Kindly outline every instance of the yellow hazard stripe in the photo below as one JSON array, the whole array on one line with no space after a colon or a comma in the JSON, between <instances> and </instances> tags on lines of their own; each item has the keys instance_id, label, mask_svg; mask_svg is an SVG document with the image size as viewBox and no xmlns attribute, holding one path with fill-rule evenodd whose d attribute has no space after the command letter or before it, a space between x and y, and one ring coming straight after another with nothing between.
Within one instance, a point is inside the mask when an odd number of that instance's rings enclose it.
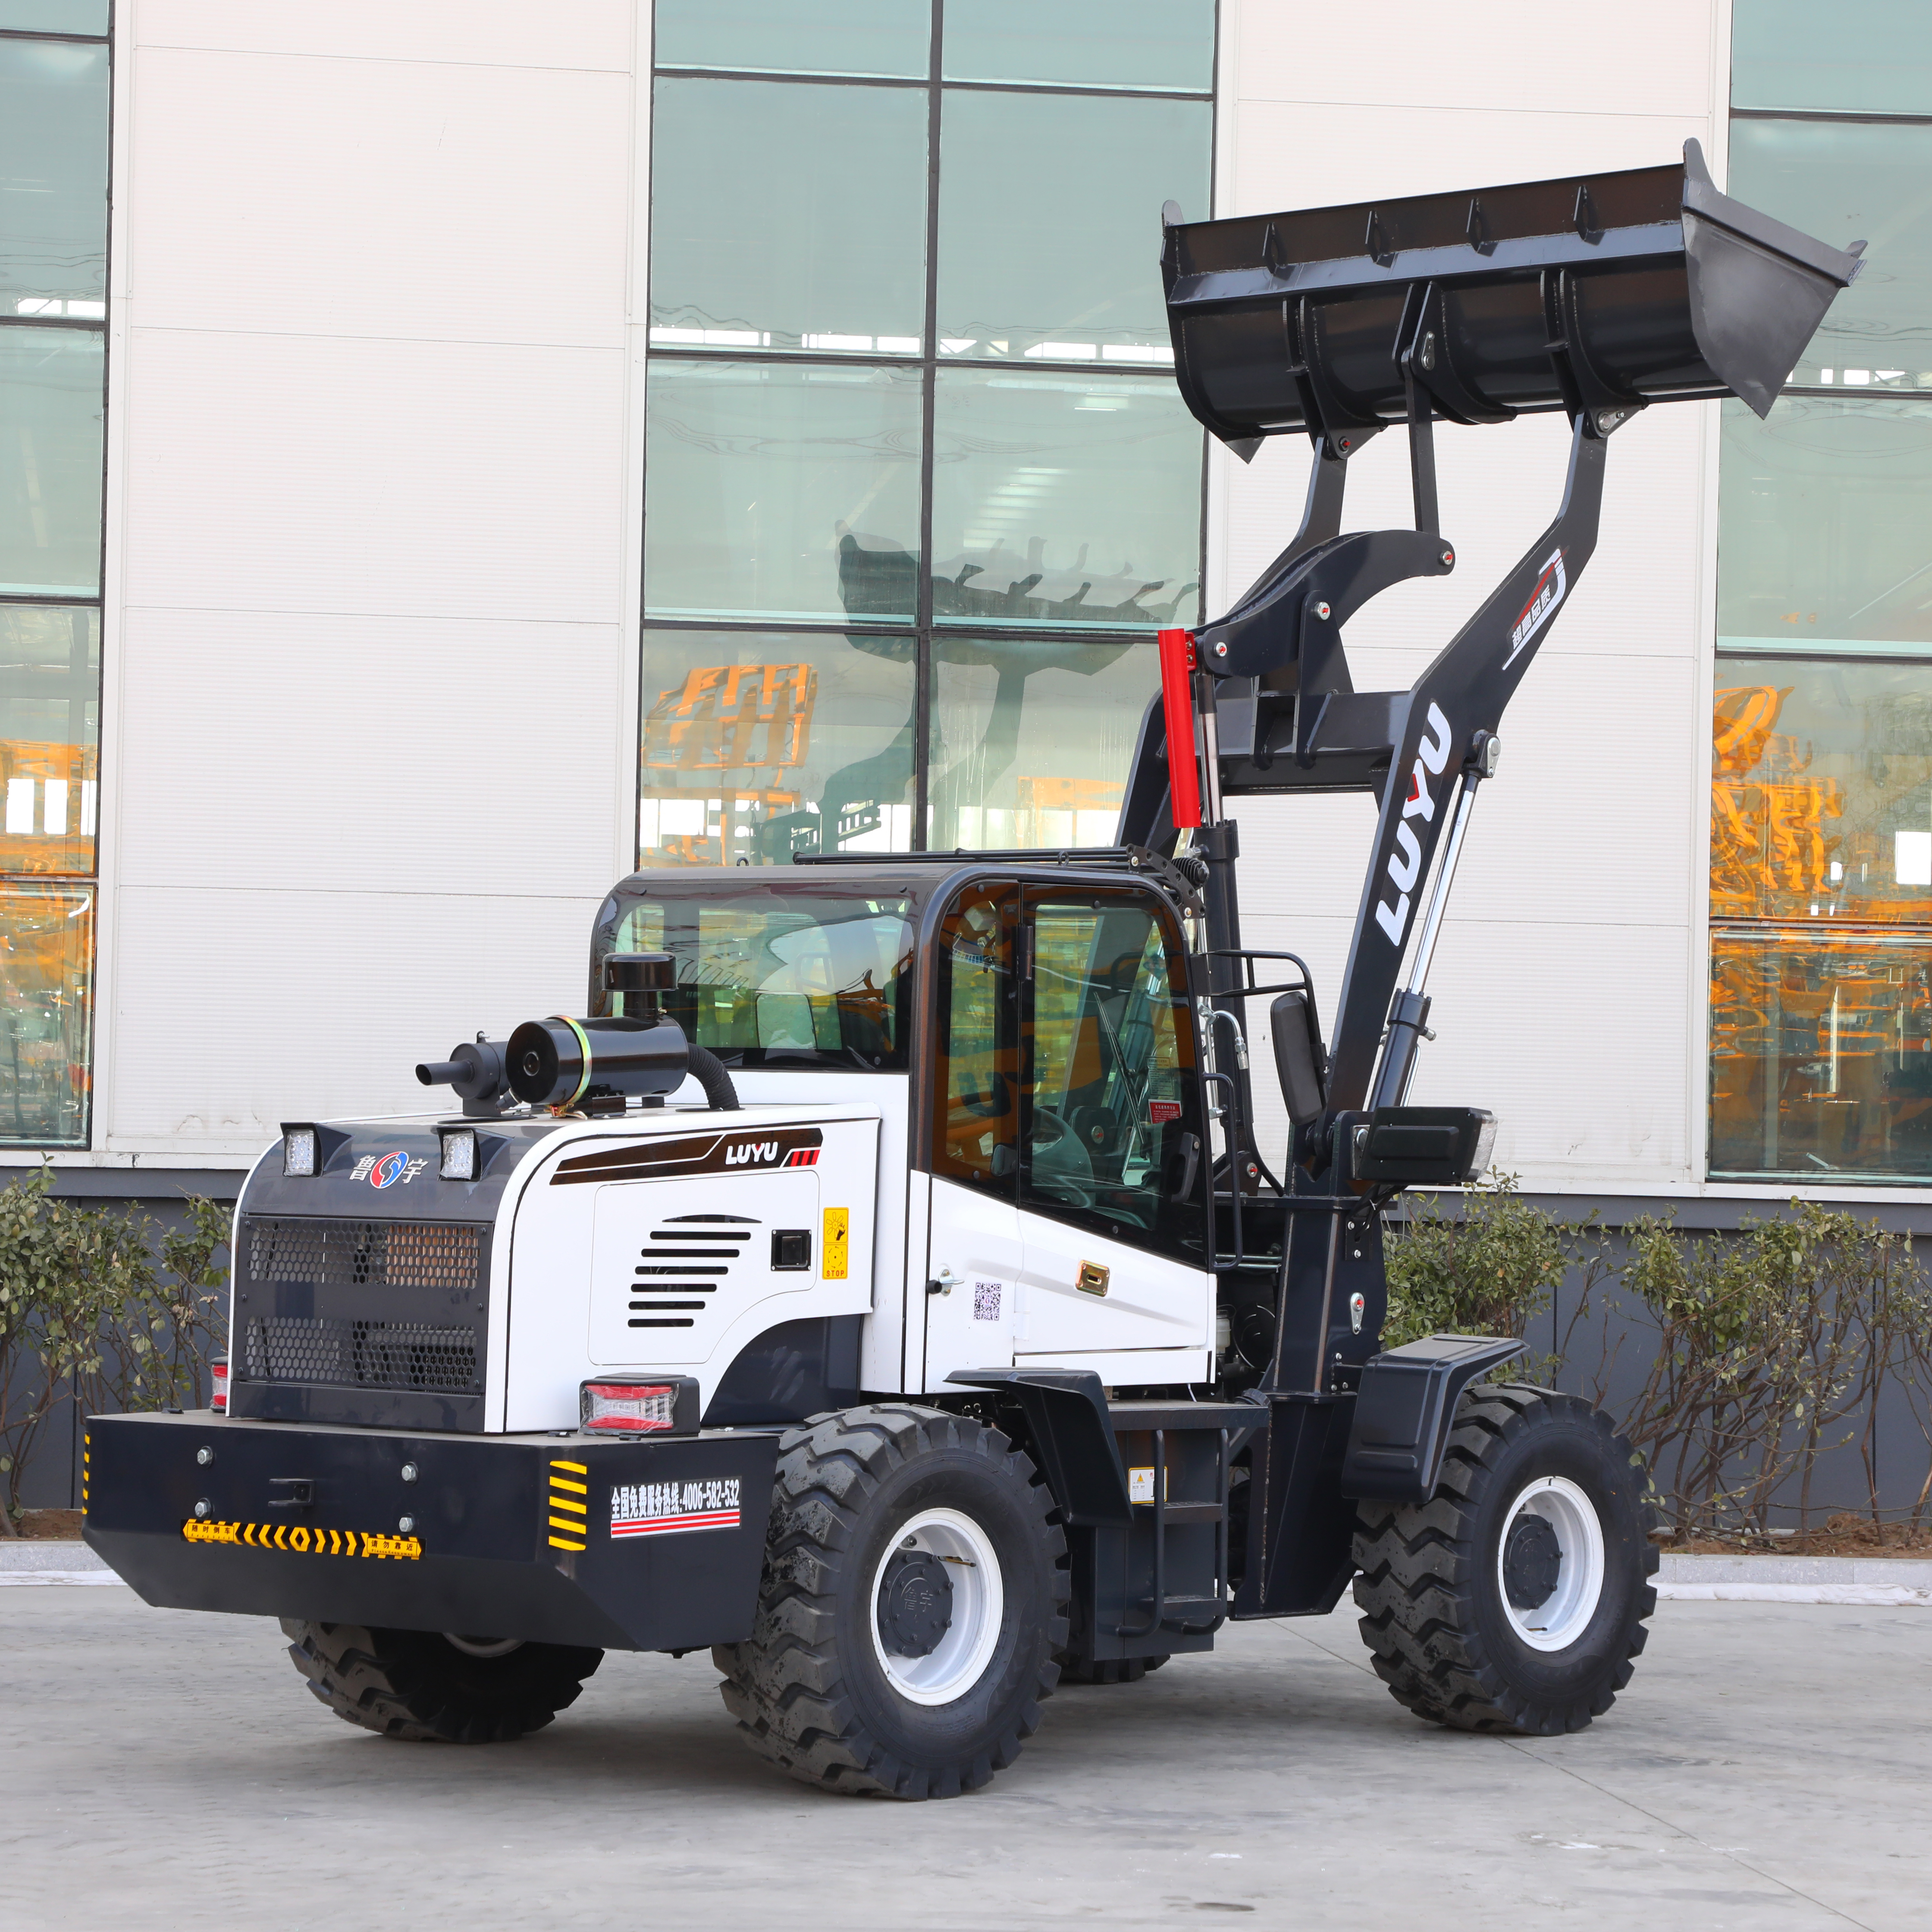
<instances>
[{"instance_id":1,"label":"yellow hazard stripe","mask_svg":"<svg viewBox=\"0 0 1932 1932\"><path fill-rule=\"evenodd\" d=\"M587 1466L571 1461L553 1460L549 1465L551 1468L564 1469L580 1475L586 1475L588 1472Z\"/></svg>"},{"instance_id":2,"label":"yellow hazard stripe","mask_svg":"<svg viewBox=\"0 0 1932 1932\"><path fill-rule=\"evenodd\" d=\"M586 1549L586 1544L579 1541L563 1540L553 1534L548 1540L550 1548L580 1552Z\"/></svg>"},{"instance_id":3,"label":"yellow hazard stripe","mask_svg":"<svg viewBox=\"0 0 1932 1932\"><path fill-rule=\"evenodd\" d=\"M587 1496L587 1485L561 1476L554 1476L549 1480L552 1489L568 1491L580 1495Z\"/></svg>"},{"instance_id":4,"label":"yellow hazard stripe","mask_svg":"<svg viewBox=\"0 0 1932 1932\"><path fill-rule=\"evenodd\" d=\"M553 1495L549 1500L549 1506L554 1509L560 1509L580 1515L586 1514L586 1504L565 1497Z\"/></svg>"}]
</instances>

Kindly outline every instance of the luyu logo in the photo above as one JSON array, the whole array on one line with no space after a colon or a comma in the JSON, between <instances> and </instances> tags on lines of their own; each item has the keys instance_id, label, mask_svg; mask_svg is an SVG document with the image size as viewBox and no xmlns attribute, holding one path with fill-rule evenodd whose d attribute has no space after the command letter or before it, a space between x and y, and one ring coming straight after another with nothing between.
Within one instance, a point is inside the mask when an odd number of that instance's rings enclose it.
<instances>
[{"instance_id":1,"label":"luyu logo","mask_svg":"<svg viewBox=\"0 0 1932 1932\"><path fill-rule=\"evenodd\" d=\"M776 1160L780 1150L777 1141L754 1143L742 1143L727 1148L724 1157L724 1164L728 1166Z\"/></svg>"},{"instance_id":2,"label":"luyu logo","mask_svg":"<svg viewBox=\"0 0 1932 1932\"><path fill-rule=\"evenodd\" d=\"M1385 869L1396 891L1394 904L1378 899L1375 908L1375 918L1392 944L1400 948L1406 934L1411 907L1411 896L1422 870L1422 846L1408 821L1417 818L1432 824L1436 806L1430 781L1441 776L1447 765L1452 736L1450 724L1438 705L1431 701L1426 717L1430 734L1420 742L1412 769L1410 790L1396 826L1396 849L1390 853Z\"/></svg>"}]
</instances>

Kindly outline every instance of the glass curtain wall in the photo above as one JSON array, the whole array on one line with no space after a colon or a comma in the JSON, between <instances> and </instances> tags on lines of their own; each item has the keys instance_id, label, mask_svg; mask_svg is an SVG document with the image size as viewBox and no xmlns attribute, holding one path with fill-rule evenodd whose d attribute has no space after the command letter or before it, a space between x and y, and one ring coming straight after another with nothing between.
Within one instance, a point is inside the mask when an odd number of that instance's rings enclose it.
<instances>
[{"instance_id":1,"label":"glass curtain wall","mask_svg":"<svg viewBox=\"0 0 1932 1932\"><path fill-rule=\"evenodd\" d=\"M0 0L0 1145L83 1148L88 1142L99 716L110 99L109 0Z\"/></svg>"},{"instance_id":2,"label":"glass curtain wall","mask_svg":"<svg viewBox=\"0 0 1932 1932\"><path fill-rule=\"evenodd\" d=\"M796 852L1110 842L1141 715L1157 686L1153 631L1198 617L1204 439L1175 392L1157 262L1162 203L1209 212L1216 18L1210 0L656 0L653 101L640 863L784 863Z\"/></svg>"},{"instance_id":3,"label":"glass curtain wall","mask_svg":"<svg viewBox=\"0 0 1932 1932\"><path fill-rule=\"evenodd\" d=\"M1839 245L1865 238L1868 266L1833 308L1765 422L1735 402L1724 404L1712 838L1711 1172L1716 1176L1932 1182L1932 55L1918 0L1735 0L1730 143L1732 193Z\"/></svg>"}]
</instances>

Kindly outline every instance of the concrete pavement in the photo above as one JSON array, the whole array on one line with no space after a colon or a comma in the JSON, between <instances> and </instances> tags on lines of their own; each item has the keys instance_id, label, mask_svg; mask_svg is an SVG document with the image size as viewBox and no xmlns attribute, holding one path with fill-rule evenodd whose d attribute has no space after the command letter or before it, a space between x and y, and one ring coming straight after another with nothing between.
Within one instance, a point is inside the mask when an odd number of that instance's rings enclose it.
<instances>
[{"instance_id":1,"label":"concrete pavement","mask_svg":"<svg viewBox=\"0 0 1932 1932\"><path fill-rule=\"evenodd\" d=\"M981 1795L920 1807L824 1797L772 1774L736 1741L707 1659L614 1655L555 1726L520 1744L476 1750L390 1743L343 1725L308 1696L267 1622L149 1610L122 1589L55 1587L0 1592L0 1916L12 1932L105 1924L134 1932L212 1920L298 1932L372 1928L834 1927L858 1932L1200 1924L1205 1914L1300 1929L1486 1928L1531 1916L1648 1932L1856 1927L1898 1932L1932 1924L1932 1865L1924 1814L1932 1781L1932 1619L1922 1610L1691 1602L1662 1604L1636 1678L1610 1717L1578 1736L1532 1742L1450 1736L1408 1718L1369 1673L1350 1617L1236 1627L1214 1656L1178 1661L1138 1685L1063 1690L1020 1760Z\"/></svg>"}]
</instances>

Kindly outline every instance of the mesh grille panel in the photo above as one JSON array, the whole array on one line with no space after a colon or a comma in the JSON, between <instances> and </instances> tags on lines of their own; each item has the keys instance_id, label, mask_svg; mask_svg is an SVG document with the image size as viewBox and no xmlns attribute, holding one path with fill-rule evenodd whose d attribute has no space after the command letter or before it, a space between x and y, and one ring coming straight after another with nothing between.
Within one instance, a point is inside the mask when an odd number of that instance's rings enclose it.
<instances>
[{"instance_id":1,"label":"mesh grille panel","mask_svg":"<svg viewBox=\"0 0 1932 1932\"><path fill-rule=\"evenodd\" d=\"M251 1319L247 1326L246 1372L250 1381L328 1384L448 1394L480 1394L476 1336L470 1328L315 1318L272 1317Z\"/></svg>"},{"instance_id":2,"label":"mesh grille panel","mask_svg":"<svg viewBox=\"0 0 1932 1932\"><path fill-rule=\"evenodd\" d=\"M319 1286L378 1286L469 1291L477 1286L482 1231L476 1226L440 1222L402 1222L254 1217L248 1224L248 1277L251 1281L301 1282Z\"/></svg>"}]
</instances>

